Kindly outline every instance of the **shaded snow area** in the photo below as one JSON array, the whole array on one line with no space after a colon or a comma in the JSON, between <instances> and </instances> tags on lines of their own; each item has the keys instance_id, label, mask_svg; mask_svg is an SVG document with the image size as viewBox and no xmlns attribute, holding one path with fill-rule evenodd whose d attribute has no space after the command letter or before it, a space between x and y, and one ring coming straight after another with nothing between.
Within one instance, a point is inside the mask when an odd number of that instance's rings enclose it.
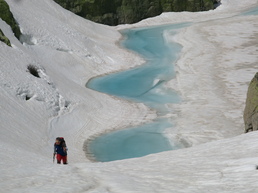
<instances>
[{"instance_id":1,"label":"shaded snow area","mask_svg":"<svg viewBox=\"0 0 258 193\"><path fill-rule=\"evenodd\" d=\"M0 41L0 192L6 193L19 192L55 192L128 193L137 192L188 193L226 192L249 193L258 192L258 171L256 167L258 163L258 132L244 134L243 113L248 85L258 68L257 54L258 28L258 15L240 14L258 5L258 0L222 0L220 6L215 10L197 13L164 13L160 16L144 20L136 24L111 27L94 23L79 17L65 10L51 0L6 0L23 33L21 41L17 40L6 23L0 20L0 27L11 42L12 48ZM118 42L122 37L118 30L136 27L142 27L181 22L190 22L189 26L178 30L177 34L167 31L163 34L167 42L175 41L182 45L182 51L175 65L176 77L166 85L176 90L182 99L181 104L168 104L172 112L166 116L172 120L174 127L166 130L164 134L173 142L174 139L181 140L188 144L189 148L149 155L144 157L103 163L92 163L86 157L83 148L85 141L108 131L139 125L153 120L157 114L142 104L129 102L88 89L84 86L90 78L143 64L144 60L138 56L118 46ZM68 148L68 165L53 164L53 143L57 136L65 137Z\"/></svg>"}]
</instances>

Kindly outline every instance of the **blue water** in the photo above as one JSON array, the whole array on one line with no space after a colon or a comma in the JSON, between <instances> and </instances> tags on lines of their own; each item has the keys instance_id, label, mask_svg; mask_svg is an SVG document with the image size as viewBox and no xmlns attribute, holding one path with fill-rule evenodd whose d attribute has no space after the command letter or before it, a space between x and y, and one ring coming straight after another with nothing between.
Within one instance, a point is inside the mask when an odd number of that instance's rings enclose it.
<instances>
[{"instance_id":1,"label":"blue water","mask_svg":"<svg viewBox=\"0 0 258 193\"><path fill-rule=\"evenodd\" d=\"M164 87L164 83L172 79L175 75L173 62L174 62L181 48L180 44L167 44L164 42L163 33L164 30L171 30L184 27L188 24L173 24L175 25L139 29L135 29L124 31L123 34L127 39L121 43L123 46L140 54L146 60L146 64L142 66L129 70L93 79L87 83L87 87L102 92L128 99L146 103L148 105L154 108L159 108L162 104L179 102L180 100L176 93L172 90Z\"/></svg>"},{"instance_id":2,"label":"blue water","mask_svg":"<svg viewBox=\"0 0 258 193\"><path fill-rule=\"evenodd\" d=\"M98 91L130 100L144 103L158 112L158 115L164 115L170 111L166 108L166 103L179 103L180 97L171 89L166 88L164 84L175 76L173 61L174 63L181 48L180 44L173 43L168 44L164 40L163 35L165 30L169 30L169 33L176 33L176 29L184 27L189 24L173 24L175 25L153 27L149 28L133 29L121 32L126 37L122 44L123 46L140 54L147 62L143 65L129 70L92 79L87 83L87 87ZM118 131L103 135L92 141L89 145L89 149L95 157L97 161L110 161L129 158L138 157L154 153L181 148L182 146L176 142L177 146L172 147L162 133L167 128L172 126L168 119L158 119L153 122L139 127Z\"/></svg>"},{"instance_id":3,"label":"blue water","mask_svg":"<svg viewBox=\"0 0 258 193\"><path fill-rule=\"evenodd\" d=\"M258 13L258 6L257 6L253 8L252 8L245 12L240 15L257 15Z\"/></svg>"},{"instance_id":4,"label":"blue water","mask_svg":"<svg viewBox=\"0 0 258 193\"><path fill-rule=\"evenodd\" d=\"M124 159L144 156L149 154L156 153L173 149L177 149L181 147L179 143L177 146L172 147L167 139L162 135L162 132L165 128L173 126L165 119L163 120L159 120L155 122L143 125L137 128L130 128L123 130L115 131L101 136L97 138L91 143L89 148L90 150L98 160L104 162Z\"/></svg>"}]
</instances>

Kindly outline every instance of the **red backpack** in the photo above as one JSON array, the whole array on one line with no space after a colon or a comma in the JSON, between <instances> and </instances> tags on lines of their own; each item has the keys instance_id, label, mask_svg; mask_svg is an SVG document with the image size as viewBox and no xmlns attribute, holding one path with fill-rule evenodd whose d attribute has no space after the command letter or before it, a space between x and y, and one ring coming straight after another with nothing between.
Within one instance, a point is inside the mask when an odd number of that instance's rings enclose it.
<instances>
[{"instance_id":1,"label":"red backpack","mask_svg":"<svg viewBox=\"0 0 258 193\"><path fill-rule=\"evenodd\" d=\"M60 145L63 147L66 147L66 143L63 137L57 137L56 140L60 141Z\"/></svg>"}]
</instances>

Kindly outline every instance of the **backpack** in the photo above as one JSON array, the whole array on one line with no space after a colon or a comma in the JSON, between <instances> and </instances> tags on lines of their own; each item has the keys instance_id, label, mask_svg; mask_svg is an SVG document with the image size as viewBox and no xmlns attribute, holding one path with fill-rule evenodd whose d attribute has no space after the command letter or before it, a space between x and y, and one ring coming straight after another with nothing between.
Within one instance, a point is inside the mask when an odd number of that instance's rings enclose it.
<instances>
[{"instance_id":1,"label":"backpack","mask_svg":"<svg viewBox=\"0 0 258 193\"><path fill-rule=\"evenodd\" d=\"M66 143L63 137L58 137L56 138L59 142L60 140L60 144L62 147L66 147Z\"/></svg>"}]
</instances>

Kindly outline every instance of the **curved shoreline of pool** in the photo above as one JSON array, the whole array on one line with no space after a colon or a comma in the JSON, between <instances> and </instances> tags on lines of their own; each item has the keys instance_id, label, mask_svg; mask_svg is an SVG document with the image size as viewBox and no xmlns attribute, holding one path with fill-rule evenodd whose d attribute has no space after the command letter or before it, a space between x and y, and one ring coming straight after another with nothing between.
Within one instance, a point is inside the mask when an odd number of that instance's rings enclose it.
<instances>
[{"instance_id":1,"label":"curved shoreline of pool","mask_svg":"<svg viewBox=\"0 0 258 193\"><path fill-rule=\"evenodd\" d=\"M177 29L184 27L189 24L182 23L170 25L136 29L132 29L122 32L124 36L127 35L123 42L124 47L140 53L146 61L146 63L140 66L124 71L91 79L85 86L89 88L134 102L143 103L157 111L158 118L151 123L146 124L135 128L128 128L105 133L85 141L84 148L87 157L92 161L99 161L103 162L144 156L153 153L182 148L184 145L177 142L173 142L178 146L173 146L162 133L167 128L172 126L169 119L161 119L159 118L167 114L166 103L178 103L180 99L173 90L166 88L164 84L175 76L172 63L177 60L177 55L181 48L179 44L170 44L164 40L164 32L167 31L173 35ZM120 138L122 136L126 137L115 144L111 144L104 143L100 148L101 140L112 141L112 139ZM145 147L144 152L140 152L137 148L138 146ZM153 147L151 141L146 135L149 135L153 142L157 142ZM118 152L122 152L123 155L117 156ZM132 133L136 133L135 130L141 130L136 134L129 134ZM113 134L121 135L119 137L113 136ZM144 138L145 144L140 144ZM118 149L122 146L127 147L123 149ZM151 125L155 128L147 128ZM124 155L125 152L131 155ZM151 45L151 41L155 43ZM136 151L136 153L132 153L132 151ZM146 72L148 73L146 77Z\"/></svg>"}]
</instances>

